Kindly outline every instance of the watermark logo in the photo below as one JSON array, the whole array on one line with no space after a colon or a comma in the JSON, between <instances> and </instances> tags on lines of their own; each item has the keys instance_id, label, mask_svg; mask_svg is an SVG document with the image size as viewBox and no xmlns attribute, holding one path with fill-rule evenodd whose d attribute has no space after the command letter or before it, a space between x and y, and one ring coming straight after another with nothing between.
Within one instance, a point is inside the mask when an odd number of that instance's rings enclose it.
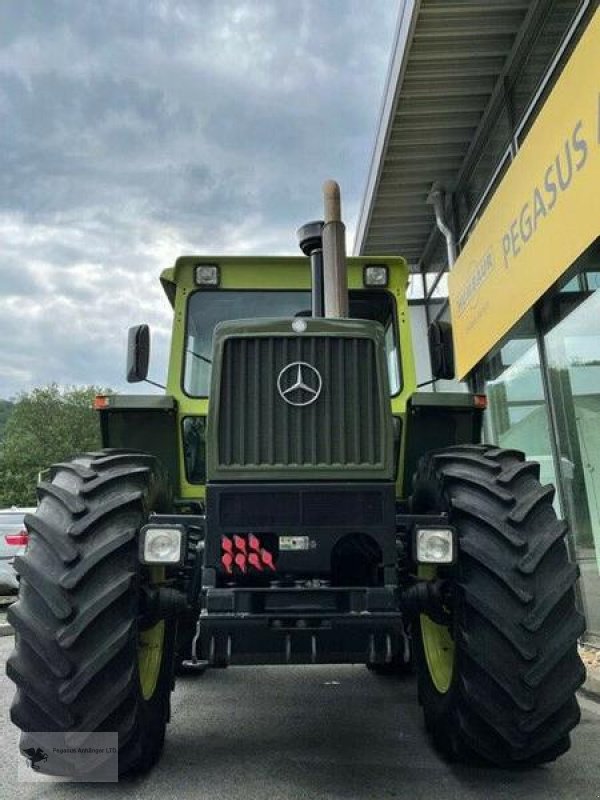
<instances>
[{"instance_id":1,"label":"watermark logo","mask_svg":"<svg viewBox=\"0 0 600 800\"><path fill-rule=\"evenodd\" d=\"M40 769L39 762L45 762L48 758L48 754L40 747L35 748L31 747L22 751L26 758L26 762L31 769L38 771Z\"/></svg>"},{"instance_id":2,"label":"watermark logo","mask_svg":"<svg viewBox=\"0 0 600 800\"><path fill-rule=\"evenodd\" d=\"M118 734L114 732L28 732L22 734L20 742L21 759L19 759L18 778L19 782L118 782Z\"/></svg>"}]
</instances>

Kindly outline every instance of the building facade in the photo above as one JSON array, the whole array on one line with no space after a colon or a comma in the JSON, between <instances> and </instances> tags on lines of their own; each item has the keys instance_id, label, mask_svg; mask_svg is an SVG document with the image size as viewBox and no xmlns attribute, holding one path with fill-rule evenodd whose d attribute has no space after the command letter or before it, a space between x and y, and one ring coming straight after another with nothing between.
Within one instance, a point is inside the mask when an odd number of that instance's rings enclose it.
<instances>
[{"instance_id":1,"label":"building facade","mask_svg":"<svg viewBox=\"0 0 600 800\"><path fill-rule=\"evenodd\" d=\"M581 568L580 601L587 618L587 642L600 645L600 188L600 11L597 3L573 0L446 2L408 0L402 7L372 164L358 227L355 251L361 254L403 253L412 264L411 295L414 335L425 357L426 325L439 318L452 321L459 384L489 395L484 438L506 447L519 449L540 463L542 482L556 484L555 507L571 525L570 549ZM432 378L424 367L420 381ZM438 381L434 390L449 388Z\"/></svg>"}]
</instances>

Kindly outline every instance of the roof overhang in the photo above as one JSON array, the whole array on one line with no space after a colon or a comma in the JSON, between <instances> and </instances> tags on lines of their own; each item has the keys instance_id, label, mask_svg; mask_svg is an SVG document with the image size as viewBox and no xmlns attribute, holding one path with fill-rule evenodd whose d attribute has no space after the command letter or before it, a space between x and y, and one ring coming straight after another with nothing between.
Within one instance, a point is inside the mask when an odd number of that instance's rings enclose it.
<instances>
[{"instance_id":1,"label":"roof overhang","mask_svg":"<svg viewBox=\"0 0 600 800\"><path fill-rule=\"evenodd\" d=\"M431 242L435 224L432 207L426 201L434 181L452 193L495 92L502 87L502 77L520 37L544 3L525 0L405 0L401 8L368 179L357 226L354 252L361 255L400 254L407 259L413 271L420 269L424 251Z\"/></svg>"}]
</instances>

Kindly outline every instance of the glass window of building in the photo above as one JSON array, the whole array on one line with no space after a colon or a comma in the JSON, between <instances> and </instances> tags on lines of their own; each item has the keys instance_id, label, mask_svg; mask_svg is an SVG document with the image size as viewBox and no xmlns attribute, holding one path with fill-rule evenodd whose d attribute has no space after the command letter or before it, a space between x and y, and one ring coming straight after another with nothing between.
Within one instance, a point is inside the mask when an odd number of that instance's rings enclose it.
<instances>
[{"instance_id":1,"label":"glass window of building","mask_svg":"<svg viewBox=\"0 0 600 800\"><path fill-rule=\"evenodd\" d=\"M556 482L550 435L548 412L544 396L542 373L534 323L533 313L529 312L511 332L508 338L487 357L483 367L484 389L488 397L488 411L485 416L485 440L500 446L524 451L528 457L540 463L540 479L543 484ZM560 513L557 497L554 508Z\"/></svg>"},{"instance_id":2,"label":"glass window of building","mask_svg":"<svg viewBox=\"0 0 600 800\"><path fill-rule=\"evenodd\" d=\"M600 637L600 294L598 278L600 271L600 240L580 259L575 277L570 276L563 289L554 295L546 305L547 313L545 344L552 401L555 412L563 491L581 572L581 587L589 631Z\"/></svg>"}]
</instances>

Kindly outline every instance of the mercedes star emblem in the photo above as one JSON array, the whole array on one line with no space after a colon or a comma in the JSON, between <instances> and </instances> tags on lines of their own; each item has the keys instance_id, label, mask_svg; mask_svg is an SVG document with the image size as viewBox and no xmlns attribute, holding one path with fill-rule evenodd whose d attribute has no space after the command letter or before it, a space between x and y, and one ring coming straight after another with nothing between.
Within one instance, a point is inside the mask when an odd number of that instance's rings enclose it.
<instances>
[{"instance_id":1,"label":"mercedes star emblem","mask_svg":"<svg viewBox=\"0 0 600 800\"><path fill-rule=\"evenodd\" d=\"M277 384L278 391L283 400L292 406L306 406L315 402L319 396L322 388L322 379L320 373L314 366L302 361L296 361L285 366L278 375Z\"/></svg>"}]
</instances>

